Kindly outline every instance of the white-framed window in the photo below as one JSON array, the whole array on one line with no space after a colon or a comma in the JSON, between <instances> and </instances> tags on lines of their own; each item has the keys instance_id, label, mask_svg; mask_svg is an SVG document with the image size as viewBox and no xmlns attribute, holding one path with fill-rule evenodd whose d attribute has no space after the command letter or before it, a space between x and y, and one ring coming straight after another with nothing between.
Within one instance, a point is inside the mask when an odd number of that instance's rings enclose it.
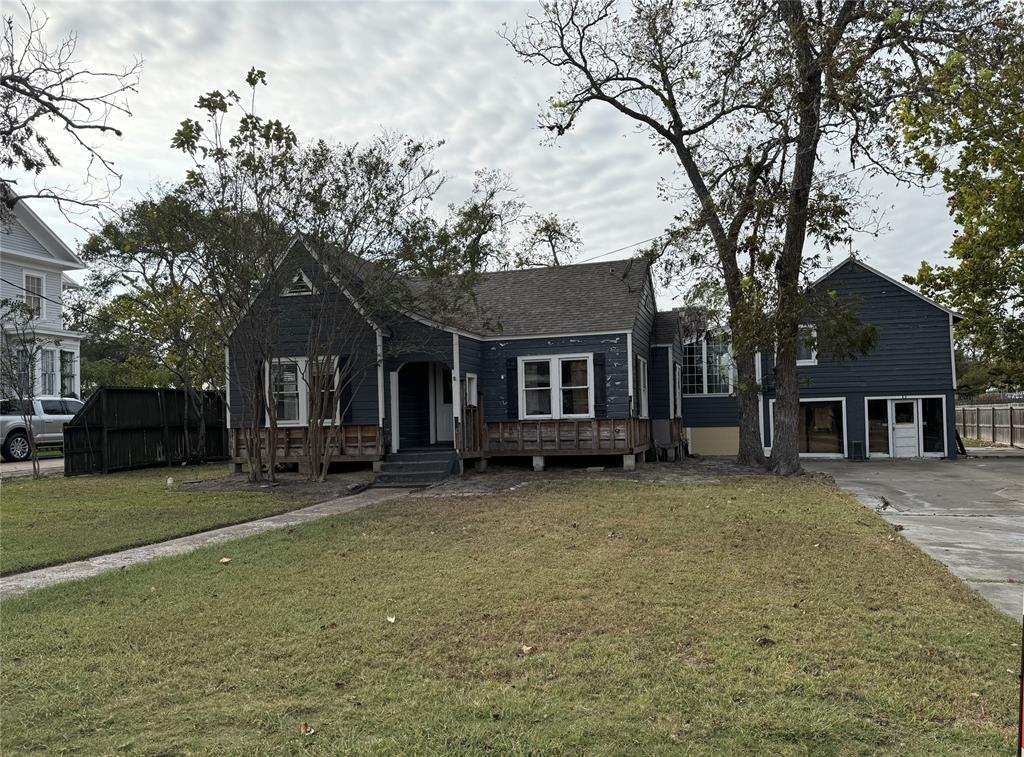
<instances>
[{"instance_id":1,"label":"white-framed window","mask_svg":"<svg viewBox=\"0 0 1024 757\"><path fill-rule=\"evenodd\" d=\"M476 407L478 404L478 376L474 373L467 373L463 382L463 396L467 407Z\"/></svg>"},{"instance_id":2,"label":"white-framed window","mask_svg":"<svg viewBox=\"0 0 1024 757\"><path fill-rule=\"evenodd\" d=\"M536 357L518 357L520 383L520 419L543 418L585 418L594 416L594 390L593 353Z\"/></svg>"},{"instance_id":3,"label":"white-framed window","mask_svg":"<svg viewBox=\"0 0 1024 757\"><path fill-rule=\"evenodd\" d=\"M73 397L77 396L76 385L77 387L76 372L76 353L68 350L60 350L60 384L62 397Z\"/></svg>"},{"instance_id":4,"label":"white-framed window","mask_svg":"<svg viewBox=\"0 0 1024 757\"><path fill-rule=\"evenodd\" d=\"M647 418L649 414L648 383L648 361L642 357L636 356L636 373L635 377L636 383L637 411L640 418Z\"/></svg>"},{"instance_id":5,"label":"white-framed window","mask_svg":"<svg viewBox=\"0 0 1024 757\"><path fill-rule=\"evenodd\" d=\"M268 401L274 404L278 426L308 426L311 414L318 411L323 423L339 422L339 407L337 401L338 379L338 357L311 360L305 357L283 357L273 359L267 367ZM318 371L329 370L329 375L319 378ZM318 390L322 396L318 403L313 395Z\"/></svg>"},{"instance_id":6,"label":"white-framed window","mask_svg":"<svg viewBox=\"0 0 1024 757\"><path fill-rule=\"evenodd\" d=\"M796 364L799 366L810 366L817 365L817 334L816 329L812 326L805 325L799 327L798 333L797 356Z\"/></svg>"},{"instance_id":7,"label":"white-framed window","mask_svg":"<svg viewBox=\"0 0 1024 757\"><path fill-rule=\"evenodd\" d=\"M44 349L41 353L41 390L43 395L55 395L57 392L57 374L56 351L52 349Z\"/></svg>"},{"instance_id":8,"label":"white-framed window","mask_svg":"<svg viewBox=\"0 0 1024 757\"><path fill-rule=\"evenodd\" d=\"M683 346L682 386L682 395L728 395L732 393L734 369L731 347L728 336L724 334L718 335L708 334L704 338L694 341Z\"/></svg>"},{"instance_id":9,"label":"white-framed window","mask_svg":"<svg viewBox=\"0 0 1024 757\"><path fill-rule=\"evenodd\" d=\"M314 294L315 290L310 280L301 269L297 271L295 276L286 288L281 292L281 296L285 297L292 296L306 296Z\"/></svg>"},{"instance_id":10,"label":"white-framed window","mask_svg":"<svg viewBox=\"0 0 1024 757\"><path fill-rule=\"evenodd\" d=\"M24 301L34 318L41 318L45 317L45 306L44 302L45 286L45 274L36 272L24 271L23 276L23 287Z\"/></svg>"},{"instance_id":11,"label":"white-framed window","mask_svg":"<svg viewBox=\"0 0 1024 757\"><path fill-rule=\"evenodd\" d=\"M673 417L677 418L682 417L683 376L682 366L678 363L674 363L674 383L673 402L674 400Z\"/></svg>"}]
</instances>

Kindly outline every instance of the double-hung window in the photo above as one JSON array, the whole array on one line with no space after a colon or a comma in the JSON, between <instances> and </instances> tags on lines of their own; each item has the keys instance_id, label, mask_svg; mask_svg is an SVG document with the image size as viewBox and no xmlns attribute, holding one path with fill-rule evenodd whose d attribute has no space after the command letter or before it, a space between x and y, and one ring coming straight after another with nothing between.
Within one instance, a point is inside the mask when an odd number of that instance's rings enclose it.
<instances>
[{"instance_id":1,"label":"double-hung window","mask_svg":"<svg viewBox=\"0 0 1024 757\"><path fill-rule=\"evenodd\" d=\"M520 418L574 418L593 417L594 401L593 354L582 354L545 357L519 357L519 373L521 377L520 402Z\"/></svg>"},{"instance_id":2,"label":"double-hung window","mask_svg":"<svg viewBox=\"0 0 1024 757\"><path fill-rule=\"evenodd\" d=\"M635 364L635 379L636 383L635 392L637 398L636 407L639 418L645 418L649 416L648 383L648 364L646 359L640 357L636 357Z\"/></svg>"},{"instance_id":3,"label":"double-hung window","mask_svg":"<svg viewBox=\"0 0 1024 757\"><path fill-rule=\"evenodd\" d=\"M43 298L45 286L45 278L43 274L25 272L23 286L25 303L33 318L42 318L44 313L43 306Z\"/></svg>"},{"instance_id":4,"label":"double-hung window","mask_svg":"<svg viewBox=\"0 0 1024 757\"><path fill-rule=\"evenodd\" d=\"M279 424L298 424L303 421L300 385L301 381L299 360L283 358L272 360L270 368L270 383L276 418Z\"/></svg>"},{"instance_id":5,"label":"double-hung window","mask_svg":"<svg viewBox=\"0 0 1024 757\"><path fill-rule=\"evenodd\" d=\"M800 326L798 332L797 355L796 365L810 366L817 365L817 333L815 328L811 326Z\"/></svg>"},{"instance_id":6,"label":"double-hung window","mask_svg":"<svg viewBox=\"0 0 1024 757\"><path fill-rule=\"evenodd\" d=\"M47 395L52 395L56 394L57 386L56 356L56 351L51 349L43 349L41 355L41 374L42 394Z\"/></svg>"},{"instance_id":7,"label":"double-hung window","mask_svg":"<svg viewBox=\"0 0 1024 757\"><path fill-rule=\"evenodd\" d=\"M683 346L682 391L683 395L698 395L702 394L721 395L731 394L733 387L733 363L730 344L727 335L710 335Z\"/></svg>"},{"instance_id":8,"label":"double-hung window","mask_svg":"<svg viewBox=\"0 0 1024 757\"><path fill-rule=\"evenodd\" d=\"M76 378L75 363L76 353L72 351L60 350L60 374L61 396L66 397L76 396Z\"/></svg>"}]
</instances>

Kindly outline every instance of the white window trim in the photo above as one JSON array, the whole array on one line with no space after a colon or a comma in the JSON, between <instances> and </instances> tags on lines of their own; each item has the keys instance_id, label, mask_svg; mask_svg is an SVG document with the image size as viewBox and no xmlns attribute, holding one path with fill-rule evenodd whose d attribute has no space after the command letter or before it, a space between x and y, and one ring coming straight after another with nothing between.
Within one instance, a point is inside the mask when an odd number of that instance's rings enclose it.
<instances>
[{"instance_id":1,"label":"white window trim","mask_svg":"<svg viewBox=\"0 0 1024 757\"><path fill-rule=\"evenodd\" d=\"M703 391L696 393L685 393L681 395L684 397L725 397L734 396L735 392L736 376L736 370L735 361L732 357L733 353L731 342L729 344L728 354L730 355L731 363L729 373L729 391L724 393L720 392L712 393L708 392L707 349L709 343L706 336L700 340L701 346L701 365L702 383ZM696 344L696 341L684 343L683 348Z\"/></svg>"},{"instance_id":2,"label":"white window trim","mask_svg":"<svg viewBox=\"0 0 1024 757\"><path fill-rule=\"evenodd\" d=\"M465 402L467 407L474 407L478 406L478 376L476 373L469 372L465 373L466 391Z\"/></svg>"},{"instance_id":3,"label":"white window trim","mask_svg":"<svg viewBox=\"0 0 1024 757\"><path fill-rule=\"evenodd\" d=\"M847 412L846 397L814 397L812 398L800 398L799 403L841 402L842 410L843 430L842 437L843 449L842 453L799 453L799 458L817 459L843 459L848 457L848 449L849 429L847 419ZM771 398L769 402L769 428L773 446L775 441L774 420L774 406L777 399Z\"/></svg>"},{"instance_id":4,"label":"white window trim","mask_svg":"<svg viewBox=\"0 0 1024 757\"><path fill-rule=\"evenodd\" d=\"M278 356L265 363L265 383L268 405L275 402L270 367L272 362L296 362L297 368L299 385L298 389L299 395L298 399L299 415L299 420L277 420L277 427L304 427L309 425L309 398L308 365L309 361L307 357ZM321 425L341 425L339 414L340 407L336 407L333 419L324 418ZM338 356L332 358L335 375L335 392L340 391Z\"/></svg>"},{"instance_id":5,"label":"white window trim","mask_svg":"<svg viewBox=\"0 0 1024 757\"><path fill-rule=\"evenodd\" d=\"M595 417L595 393L593 353L579 353L577 354L564 354L529 356L520 356L517 359L519 404L519 420L566 419L589 419ZM579 360L584 358L587 362L589 412L584 414L566 414L561 412L562 396L560 361L571 359ZM551 384L548 390L552 393L551 403L552 413L543 415L526 415L526 393L524 364L530 362L549 362Z\"/></svg>"},{"instance_id":6,"label":"white window trim","mask_svg":"<svg viewBox=\"0 0 1024 757\"><path fill-rule=\"evenodd\" d=\"M948 456L948 436L949 426L947 414L946 395L934 394L930 395L898 395L864 396L864 433L865 455L869 460L872 456L870 449L870 430L868 412L868 403L872 400L887 401L887 412L891 411L891 401L915 401L915 414L918 436L918 457L927 458L944 458ZM943 452L924 452L923 447L923 428L922 405L921 401L927 399L942 399L943 436ZM894 425L890 412L888 425L889 447L889 453L873 453L877 459L900 459L893 456L894 441L893 439Z\"/></svg>"},{"instance_id":7,"label":"white window trim","mask_svg":"<svg viewBox=\"0 0 1024 757\"><path fill-rule=\"evenodd\" d=\"M810 330L815 344L811 349L811 358L807 359L797 359L796 364L798 366L816 366L818 363L817 340L817 328L809 324L804 324L799 327L798 334L799 339L799 331L806 330Z\"/></svg>"},{"instance_id":8,"label":"white window trim","mask_svg":"<svg viewBox=\"0 0 1024 757\"><path fill-rule=\"evenodd\" d=\"M46 299L47 283L47 273L40 271L27 269L23 269L22 291L23 301L27 306L29 291L27 285L27 280L29 276L41 279L41 290L39 296L39 314L34 320L45 320L47 316L47 303Z\"/></svg>"},{"instance_id":9,"label":"white window trim","mask_svg":"<svg viewBox=\"0 0 1024 757\"><path fill-rule=\"evenodd\" d=\"M54 348L46 348L41 350L40 359L40 386L42 394L52 396L61 396L60 389L60 382L61 376L60 371L58 350ZM48 372L53 382L49 389L46 385L46 377ZM50 364L50 372L46 371L47 356L49 356Z\"/></svg>"},{"instance_id":10,"label":"white window trim","mask_svg":"<svg viewBox=\"0 0 1024 757\"><path fill-rule=\"evenodd\" d=\"M281 297L294 297L311 296L317 293L311 281L303 270L299 269L295 277L292 278L280 294ZM295 284L295 280L301 278L303 282L309 289L309 291L297 292L293 292L287 291Z\"/></svg>"},{"instance_id":11,"label":"white window trim","mask_svg":"<svg viewBox=\"0 0 1024 757\"><path fill-rule=\"evenodd\" d=\"M677 362L673 362L674 390L675 411L674 418L682 418L682 412L683 396L682 388L683 384L682 379L682 365Z\"/></svg>"},{"instance_id":12,"label":"white window trim","mask_svg":"<svg viewBox=\"0 0 1024 757\"><path fill-rule=\"evenodd\" d=\"M649 369L647 359L640 356L636 356L637 363L642 366L639 377L637 375L638 389L638 396L637 409L639 418L649 418Z\"/></svg>"}]
</instances>

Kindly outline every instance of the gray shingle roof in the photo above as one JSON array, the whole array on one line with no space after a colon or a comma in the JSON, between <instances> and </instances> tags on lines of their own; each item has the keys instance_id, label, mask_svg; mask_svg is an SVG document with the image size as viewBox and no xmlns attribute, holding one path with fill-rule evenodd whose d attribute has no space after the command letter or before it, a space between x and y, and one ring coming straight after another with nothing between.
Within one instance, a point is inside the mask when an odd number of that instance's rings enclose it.
<instances>
[{"instance_id":1,"label":"gray shingle roof","mask_svg":"<svg viewBox=\"0 0 1024 757\"><path fill-rule=\"evenodd\" d=\"M670 311L656 312L654 322L651 344L670 344L674 343L680 334L679 312L675 310Z\"/></svg>"},{"instance_id":2,"label":"gray shingle roof","mask_svg":"<svg viewBox=\"0 0 1024 757\"><path fill-rule=\"evenodd\" d=\"M553 267L483 273L474 290L478 312L461 314L449 325L486 336L516 336L582 333L632 329L648 274L649 262L640 258Z\"/></svg>"}]
</instances>

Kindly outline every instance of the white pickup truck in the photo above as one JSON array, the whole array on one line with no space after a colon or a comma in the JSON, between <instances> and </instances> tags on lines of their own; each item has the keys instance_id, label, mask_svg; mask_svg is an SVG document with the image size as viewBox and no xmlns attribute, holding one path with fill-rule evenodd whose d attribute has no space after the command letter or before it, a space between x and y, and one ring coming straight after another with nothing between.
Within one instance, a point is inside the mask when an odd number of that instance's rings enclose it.
<instances>
[{"instance_id":1,"label":"white pickup truck","mask_svg":"<svg viewBox=\"0 0 1024 757\"><path fill-rule=\"evenodd\" d=\"M29 439L26 430L26 415L32 427L36 446L41 449L63 449L63 426L72 419L84 403L75 398L45 396L27 400L0 400L0 454L6 462L26 461L30 455Z\"/></svg>"}]
</instances>

